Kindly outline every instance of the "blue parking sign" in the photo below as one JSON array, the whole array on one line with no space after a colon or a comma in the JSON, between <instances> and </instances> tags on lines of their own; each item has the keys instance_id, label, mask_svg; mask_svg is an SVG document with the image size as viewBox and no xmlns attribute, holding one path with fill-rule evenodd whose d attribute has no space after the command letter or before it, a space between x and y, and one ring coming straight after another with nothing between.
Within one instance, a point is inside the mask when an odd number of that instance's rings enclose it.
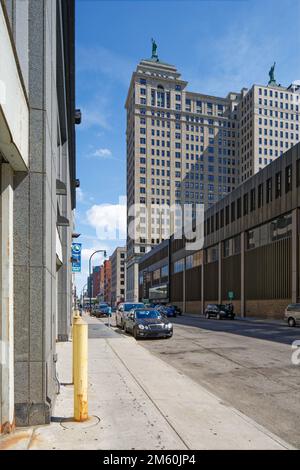
<instances>
[{"instance_id":1,"label":"blue parking sign","mask_svg":"<svg viewBox=\"0 0 300 470\"><path fill-rule=\"evenodd\" d=\"M81 243L72 243L72 272L81 272Z\"/></svg>"}]
</instances>

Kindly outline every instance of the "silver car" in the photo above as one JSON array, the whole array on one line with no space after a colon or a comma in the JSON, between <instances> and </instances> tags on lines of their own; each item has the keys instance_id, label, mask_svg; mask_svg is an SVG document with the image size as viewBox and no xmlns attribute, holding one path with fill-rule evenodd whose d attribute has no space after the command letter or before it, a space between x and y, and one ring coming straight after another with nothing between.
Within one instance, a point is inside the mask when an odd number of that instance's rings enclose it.
<instances>
[{"instance_id":1,"label":"silver car","mask_svg":"<svg viewBox=\"0 0 300 470\"><path fill-rule=\"evenodd\" d=\"M284 318L288 323L289 326L292 327L296 326L296 324L300 324L300 304L289 304L285 310L284 317Z\"/></svg>"}]
</instances>

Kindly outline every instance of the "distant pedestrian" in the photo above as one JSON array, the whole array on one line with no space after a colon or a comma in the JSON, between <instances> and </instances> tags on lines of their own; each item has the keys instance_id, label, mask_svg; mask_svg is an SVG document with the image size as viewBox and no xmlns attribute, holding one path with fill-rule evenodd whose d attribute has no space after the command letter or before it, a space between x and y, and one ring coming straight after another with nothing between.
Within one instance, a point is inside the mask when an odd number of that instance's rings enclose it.
<instances>
[{"instance_id":1,"label":"distant pedestrian","mask_svg":"<svg viewBox=\"0 0 300 470\"><path fill-rule=\"evenodd\" d=\"M107 312L108 320L108 325L110 328L110 323L112 315L112 310L111 306L108 306Z\"/></svg>"}]
</instances>

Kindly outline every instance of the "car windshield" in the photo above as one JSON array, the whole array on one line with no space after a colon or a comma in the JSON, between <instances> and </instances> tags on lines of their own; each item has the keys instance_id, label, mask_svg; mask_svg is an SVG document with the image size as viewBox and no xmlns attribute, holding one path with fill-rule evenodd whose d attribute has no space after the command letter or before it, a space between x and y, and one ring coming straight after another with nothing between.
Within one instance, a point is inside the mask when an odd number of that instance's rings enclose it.
<instances>
[{"instance_id":1,"label":"car windshield","mask_svg":"<svg viewBox=\"0 0 300 470\"><path fill-rule=\"evenodd\" d=\"M124 311L129 311L133 309L139 308L143 308L144 306L144 304L134 303L130 304L124 304Z\"/></svg>"},{"instance_id":2,"label":"car windshield","mask_svg":"<svg viewBox=\"0 0 300 470\"><path fill-rule=\"evenodd\" d=\"M220 309L224 309L222 310L226 309L226 306L222 304L219 304L218 307Z\"/></svg>"},{"instance_id":3,"label":"car windshield","mask_svg":"<svg viewBox=\"0 0 300 470\"><path fill-rule=\"evenodd\" d=\"M109 306L106 304L100 304L100 308L106 308Z\"/></svg>"},{"instance_id":4,"label":"car windshield","mask_svg":"<svg viewBox=\"0 0 300 470\"><path fill-rule=\"evenodd\" d=\"M156 310L139 310L141 311L136 311L136 318L139 319L150 319L161 318L160 312Z\"/></svg>"}]
</instances>

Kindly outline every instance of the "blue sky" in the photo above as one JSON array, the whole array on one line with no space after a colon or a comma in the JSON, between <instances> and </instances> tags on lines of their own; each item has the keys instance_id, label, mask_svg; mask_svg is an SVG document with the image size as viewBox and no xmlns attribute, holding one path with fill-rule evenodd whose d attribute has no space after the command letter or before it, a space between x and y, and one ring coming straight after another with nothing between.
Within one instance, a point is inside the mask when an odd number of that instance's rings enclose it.
<instances>
[{"instance_id":1,"label":"blue sky","mask_svg":"<svg viewBox=\"0 0 300 470\"><path fill-rule=\"evenodd\" d=\"M109 255L116 246L125 244L124 234L125 228L123 219L121 230L115 230L114 221L121 220L125 213L124 201L118 198L126 194L126 146L125 133L126 117L124 106L131 75L140 59L150 57L152 36L158 44L158 53L161 60L176 65L183 78L189 82L188 88L192 91L224 96L230 91L237 91L254 83L267 83L269 67L276 60L276 80L284 86L300 78L300 0L237 0L151 1L77 0L76 41L76 103L83 113L82 124L77 127L77 176L81 182L81 189L77 193L76 230L82 234L79 240L83 245L83 272L76 275L78 290L85 284L88 268L87 259L94 249L107 249ZM101 257L95 257L95 264L99 264Z\"/></svg>"}]
</instances>

